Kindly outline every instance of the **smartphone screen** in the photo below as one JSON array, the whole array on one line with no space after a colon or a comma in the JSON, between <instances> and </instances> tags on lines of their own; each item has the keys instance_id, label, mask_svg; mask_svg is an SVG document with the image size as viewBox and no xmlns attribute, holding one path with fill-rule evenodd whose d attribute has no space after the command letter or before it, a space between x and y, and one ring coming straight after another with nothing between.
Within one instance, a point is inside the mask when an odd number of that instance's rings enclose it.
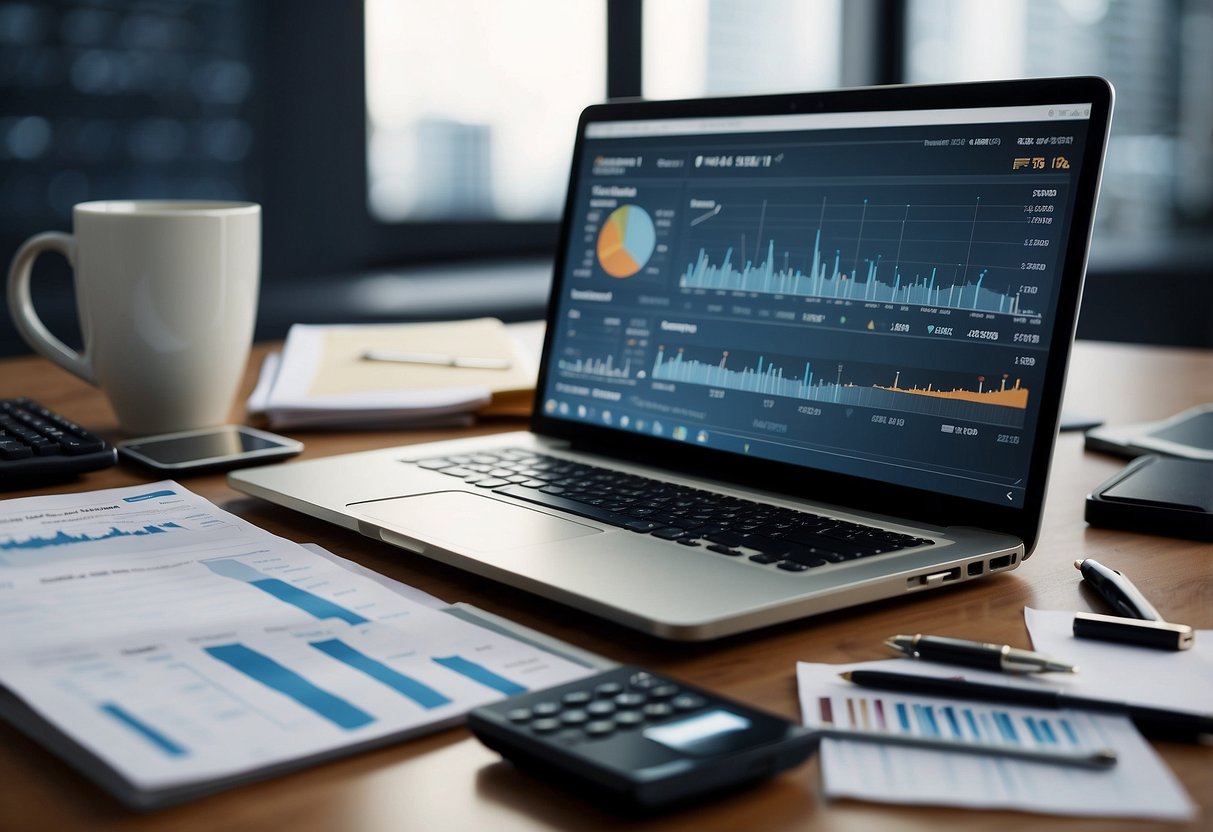
<instances>
[{"instance_id":1,"label":"smartphone screen","mask_svg":"<svg viewBox=\"0 0 1213 832\"><path fill-rule=\"evenodd\" d=\"M262 461L294 455L302 451L302 444L294 440L243 426L230 425L222 427L177 433L128 441L118 444L119 454L155 468L172 470L240 464L249 461Z\"/></svg>"}]
</instances>

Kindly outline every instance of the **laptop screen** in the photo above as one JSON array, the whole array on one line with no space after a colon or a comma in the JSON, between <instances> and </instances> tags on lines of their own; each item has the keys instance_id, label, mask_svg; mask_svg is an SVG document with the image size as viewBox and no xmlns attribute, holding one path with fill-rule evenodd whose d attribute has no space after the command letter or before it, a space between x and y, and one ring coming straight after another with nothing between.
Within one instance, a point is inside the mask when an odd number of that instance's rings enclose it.
<instances>
[{"instance_id":1,"label":"laptop screen","mask_svg":"<svg viewBox=\"0 0 1213 832\"><path fill-rule=\"evenodd\" d=\"M1052 342L1072 336L1077 289L1070 285L1068 319L1055 326L1062 284L1081 278L1062 274L1093 102L1063 99L1043 103L860 111L662 117L658 104L629 118L583 118L553 302L539 405L543 418L820 470L1007 506L1023 506L1037 436L1051 442L1055 423L1042 424L1041 400Z\"/></svg>"}]
</instances>

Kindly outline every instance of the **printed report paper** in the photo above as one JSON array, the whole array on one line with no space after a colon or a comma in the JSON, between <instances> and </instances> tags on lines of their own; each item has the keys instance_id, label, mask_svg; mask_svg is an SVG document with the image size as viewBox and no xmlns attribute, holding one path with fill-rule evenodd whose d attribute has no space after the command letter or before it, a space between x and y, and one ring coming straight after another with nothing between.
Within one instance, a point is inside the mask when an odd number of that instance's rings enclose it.
<instances>
[{"instance_id":1,"label":"printed report paper","mask_svg":"<svg viewBox=\"0 0 1213 832\"><path fill-rule=\"evenodd\" d=\"M137 796L127 802L151 804L156 791L227 779L396 739L457 721L470 707L588 675L593 668L434 608L432 598L393 591L391 585L255 527L170 481L128 488L0 501L0 683L31 709L117 772Z\"/></svg>"},{"instance_id":2,"label":"printed report paper","mask_svg":"<svg viewBox=\"0 0 1213 832\"><path fill-rule=\"evenodd\" d=\"M808 727L830 723L838 727L919 734L954 740L1070 750L1112 749L1117 753L1118 765L1103 771L1039 762L825 739L820 750L823 782L827 795L891 803L1003 809L1064 815L1189 820L1196 809L1168 768L1125 716L1063 709L1046 709L938 698L866 688L841 680L839 672L864 669L939 676L941 666L908 659L894 659L843 665L798 663L797 672L802 720ZM971 681L1004 683L1006 675L966 669L961 674Z\"/></svg>"}]
</instances>

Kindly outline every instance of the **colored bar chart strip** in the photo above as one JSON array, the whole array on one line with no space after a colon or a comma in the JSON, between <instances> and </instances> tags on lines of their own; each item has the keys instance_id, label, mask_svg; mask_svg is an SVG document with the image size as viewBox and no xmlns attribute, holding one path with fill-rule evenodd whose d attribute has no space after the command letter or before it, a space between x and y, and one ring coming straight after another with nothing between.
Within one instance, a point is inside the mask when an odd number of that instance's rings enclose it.
<instances>
[{"instance_id":1,"label":"colored bar chart strip","mask_svg":"<svg viewBox=\"0 0 1213 832\"><path fill-rule=\"evenodd\" d=\"M346 730L355 730L375 721L375 717L348 701L323 689L300 674L269 657L243 644L235 643L203 648L206 653L259 683L290 698L319 716ZM453 700L437 690L400 672L335 638L309 643L313 648L388 687L425 709L431 709L450 704ZM526 692L526 688L476 663L457 655L432 658L437 664L506 696Z\"/></svg>"},{"instance_id":2,"label":"colored bar chart strip","mask_svg":"<svg viewBox=\"0 0 1213 832\"><path fill-rule=\"evenodd\" d=\"M314 594L279 579L273 578L238 560L230 558L203 561L213 573L249 584L287 604L297 607L318 619L339 619L352 625L369 624L369 620L355 612Z\"/></svg>"},{"instance_id":3,"label":"colored bar chart strip","mask_svg":"<svg viewBox=\"0 0 1213 832\"><path fill-rule=\"evenodd\" d=\"M887 701L881 698L845 697L840 700L822 696L818 701L820 719L823 724L869 731L880 731L976 744L991 744L1043 749L1082 748L1083 742L1069 720L1061 716L1054 719L1014 714L994 707L987 710L967 706L939 705Z\"/></svg>"},{"instance_id":4,"label":"colored bar chart strip","mask_svg":"<svg viewBox=\"0 0 1213 832\"><path fill-rule=\"evenodd\" d=\"M204 648L206 653L252 679L294 700L299 704L344 730L351 731L373 723L375 717L342 698L322 689L304 677L267 656L244 645L235 643Z\"/></svg>"},{"instance_id":5,"label":"colored bar chart strip","mask_svg":"<svg viewBox=\"0 0 1213 832\"><path fill-rule=\"evenodd\" d=\"M939 267L932 267L928 275L915 275L911 281L905 283L899 266L892 265L892 276L882 281L878 276L882 264L879 256L866 262L862 282L858 270L849 272L840 265L841 253L836 251L831 265L821 251L821 233L817 230L808 273L792 268L776 268L775 240L769 240L765 260L756 264L748 260L740 267L733 265L734 248L727 249L719 265L712 264L705 249L701 248L696 259L681 276L680 284L683 289L712 289L813 297L828 299L911 304L1040 318L1040 312L1021 308L1021 295L994 291L982 285L989 269L973 269L977 279L968 278L968 268L956 267L947 287L938 282Z\"/></svg>"},{"instance_id":6,"label":"colored bar chart strip","mask_svg":"<svg viewBox=\"0 0 1213 832\"><path fill-rule=\"evenodd\" d=\"M139 528L125 529L114 526L96 533L83 532L79 534L70 534L61 530L52 535L18 540L0 541L0 551L11 550L39 549L57 546L92 543L124 537L140 537L184 529L183 525L170 521L158 524L147 524Z\"/></svg>"},{"instance_id":7,"label":"colored bar chart strip","mask_svg":"<svg viewBox=\"0 0 1213 832\"><path fill-rule=\"evenodd\" d=\"M134 732L170 757L182 757L188 754L187 749L117 704L107 702L100 705L100 710Z\"/></svg>"},{"instance_id":8,"label":"colored bar chart strip","mask_svg":"<svg viewBox=\"0 0 1213 832\"><path fill-rule=\"evenodd\" d=\"M511 681L476 663L459 656L450 656L446 657L434 657L434 662L494 690L508 696L526 692L526 688Z\"/></svg>"},{"instance_id":9,"label":"colored bar chart strip","mask_svg":"<svg viewBox=\"0 0 1213 832\"><path fill-rule=\"evenodd\" d=\"M318 642L310 642L311 646L331 657L361 672L412 700L425 709L431 709L451 703L451 699L434 689L356 650L338 639L330 639Z\"/></svg>"},{"instance_id":10,"label":"colored bar chart strip","mask_svg":"<svg viewBox=\"0 0 1213 832\"><path fill-rule=\"evenodd\" d=\"M893 386L860 385L845 381L842 376L844 365L835 363L838 375L833 382L817 375L812 362L805 362L801 376L785 375L783 367L758 354L755 367L744 367L738 370L727 367L731 352L723 349L719 363L712 364L685 357L683 348L675 349L673 357L667 356L664 345L660 345L651 372L654 379L696 384L818 402L882 409L983 422L1017 428L1023 427L1029 392L1019 381L1004 377L999 385L984 390L984 376L977 390L898 386L899 372L891 372Z\"/></svg>"}]
</instances>

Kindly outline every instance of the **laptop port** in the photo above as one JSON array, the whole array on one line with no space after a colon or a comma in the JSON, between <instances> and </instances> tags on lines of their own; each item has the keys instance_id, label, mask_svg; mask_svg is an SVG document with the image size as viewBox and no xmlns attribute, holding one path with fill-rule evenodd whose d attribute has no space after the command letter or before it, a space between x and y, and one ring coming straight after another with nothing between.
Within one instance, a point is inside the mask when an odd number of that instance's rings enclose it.
<instances>
[{"instance_id":1,"label":"laptop port","mask_svg":"<svg viewBox=\"0 0 1213 832\"><path fill-rule=\"evenodd\" d=\"M1016 554L1011 554L991 559L989 563L990 569L992 571L1008 568L1014 564L1016 560Z\"/></svg>"},{"instance_id":2,"label":"laptop port","mask_svg":"<svg viewBox=\"0 0 1213 832\"><path fill-rule=\"evenodd\" d=\"M937 586L945 582L960 579L960 568L957 567L943 572L934 573L912 577L907 580L907 589L911 589L920 587Z\"/></svg>"},{"instance_id":3,"label":"laptop port","mask_svg":"<svg viewBox=\"0 0 1213 832\"><path fill-rule=\"evenodd\" d=\"M984 564L979 561L975 562L971 562L967 567L967 573L969 577L980 576L984 571Z\"/></svg>"}]
</instances>

